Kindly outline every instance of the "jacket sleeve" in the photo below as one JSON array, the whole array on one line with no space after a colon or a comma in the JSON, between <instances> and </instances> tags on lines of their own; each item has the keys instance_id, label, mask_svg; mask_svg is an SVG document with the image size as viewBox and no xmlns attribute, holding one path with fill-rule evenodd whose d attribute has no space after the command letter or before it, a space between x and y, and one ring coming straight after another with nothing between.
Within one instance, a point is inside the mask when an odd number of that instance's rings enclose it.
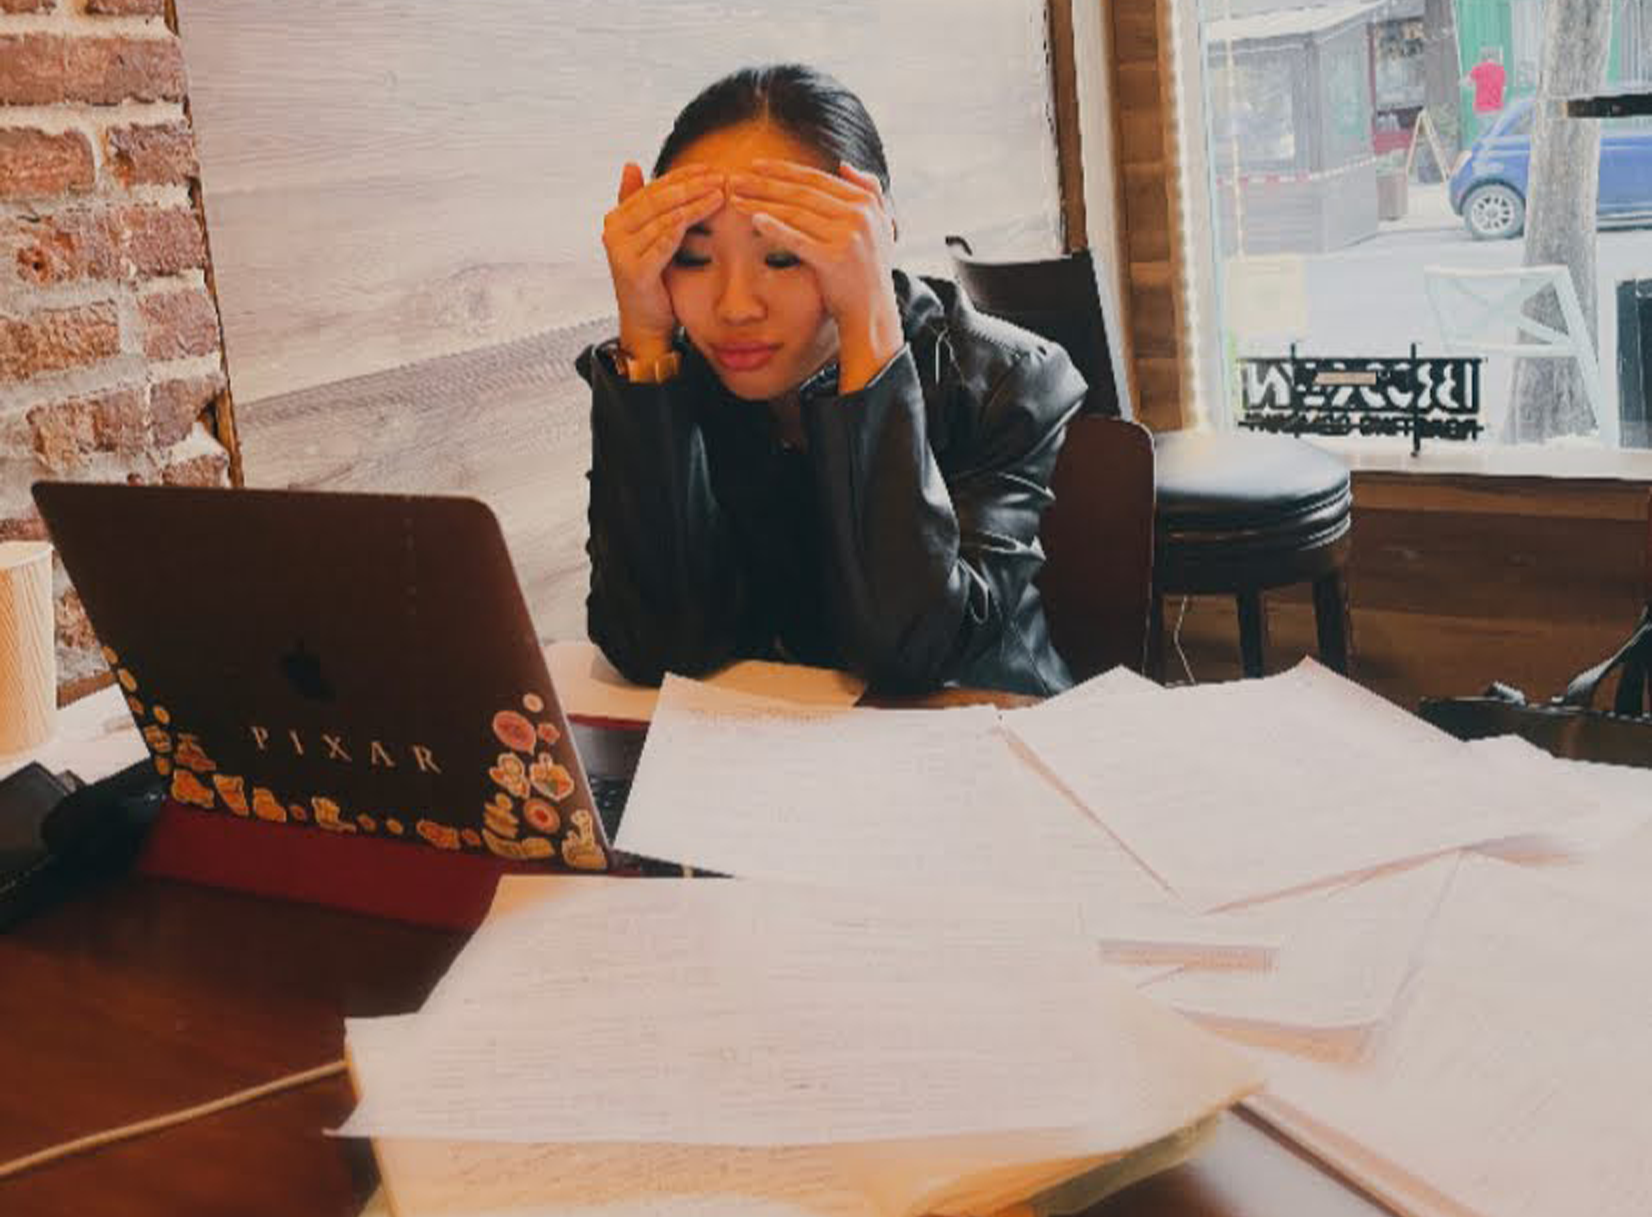
<instances>
[{"instance_id":1,"label":"jacket sleeve","mask_svg":"<svg viewBox=\"0 0 1652 1217\"><path fill-rule=\"evenodd\" d=\"M589 348L576 363L592 390L592 452L589 487L587 550L591 565L587 631L616 669L633 682L657 685L667 671L697 676L720 666L739 651L745 590L726 524L712 491L693 389L683 376L659 386L628 384Z\"/></svg>"},{"instance_id":2,"label":"jacket sleeve","mask_svg":"<svg viewBox=\"0 0 1652 1217\"><path fill-rule=\"evenodd\" d=\"M1037 538L1043 511L1052 499L1048 486L1068 421L1083 401L1086 385L1060 348L1041 345L1019 352L986 392L965 461L945 479L929 444L924 394L910 347L897 356L873 382L855 394L806 402L804 417L823 515L836 627L846 660L878 687L918 691L940 686L1001 641L1003 631L1044 560Z\"/></svg>"}]
</instances>

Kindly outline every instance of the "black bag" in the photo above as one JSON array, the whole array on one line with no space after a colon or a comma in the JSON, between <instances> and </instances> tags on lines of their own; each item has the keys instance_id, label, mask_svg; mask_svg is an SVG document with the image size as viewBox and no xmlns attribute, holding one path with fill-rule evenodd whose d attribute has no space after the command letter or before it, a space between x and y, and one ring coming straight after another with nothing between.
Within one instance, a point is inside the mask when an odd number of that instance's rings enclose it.
<instances>
[{"instance_id":1,"label":"black bag","mask_svg":"<svg viewBox=\"0 0 1652 1217\"><path fill-rule=\"evenodd\" d=\"M1558 757L1652 768L1652 688L1647 677L1652 668L1652 607L1650 603L1628 641L1611 657L1574 678L1563 695L1545 702L1530 704L1519 690L1493 683L1482 697L1425 698L1418 709L1422 718L1458 738L1467 740L1514 733ZM1600 687L1614 671L1621 673L1610 712L1593 708Z\"/></svg>"}]
</instances>

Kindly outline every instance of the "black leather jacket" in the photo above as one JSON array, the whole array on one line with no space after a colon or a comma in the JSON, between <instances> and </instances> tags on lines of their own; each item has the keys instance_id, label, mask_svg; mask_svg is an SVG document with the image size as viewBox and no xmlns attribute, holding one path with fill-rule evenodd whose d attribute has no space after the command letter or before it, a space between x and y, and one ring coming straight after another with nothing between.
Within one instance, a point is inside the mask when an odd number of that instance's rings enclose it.
<instances>
[{"instance_id":1,"label":"black leather jacket","mask_svg":"<svg viewBox=\"0 0 1652 1217\"><path fill-rule=\"evenodd\" d=\"M800 408L807 448L791 449L777 439L768 405L733 398L693 349L685 349L683 371L664 386L631 385L591 348L577 362L593 391L588 553L592 561L587 630L616 668L634 682L657 684L666 671L699 676L735 658L780 658L855 671L880 690L921 692L949 683L1043 694L1067 688L1072 676L1052 647L1034 578L1044 560L1037 538L1051 472L1068 423L1087 388L1061 348L973 309L953 284L895 273L907 345L864 390L845 395L804 389Z\"/></svg>"}]
</instances>

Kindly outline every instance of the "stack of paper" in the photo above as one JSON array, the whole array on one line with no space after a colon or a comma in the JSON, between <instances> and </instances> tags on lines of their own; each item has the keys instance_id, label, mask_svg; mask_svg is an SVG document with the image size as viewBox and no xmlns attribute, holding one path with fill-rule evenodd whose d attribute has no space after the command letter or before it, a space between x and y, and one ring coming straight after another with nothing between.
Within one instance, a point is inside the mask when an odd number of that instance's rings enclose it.
<instances>
[{"instance_id":1,"label":"stack of paper","mask_svg":"<svg viewBox=\"0 0 1652 1217\"><path fill-rule=\"evenodd\" d=\"M420 1014L347 1023L347 1045L362 1101L342 1132L375 1136L398 1214L520 1212L510 1204L532 1199L531 1213L619 1207L673 1213L712 1207L762 1213L983 1213L1186 1133L1255 1087L1256 1075L1243 1059L1109 974L1072 911L1058 904L990 900L952 907L925 894L846 892L752 882L544 880L507 880L500 911L478 932Z\"/></svg>"},{"instance_id":2,"label":"stack of paper","mask_svg":"<svg viewBox=\"0 0 1652 1217\"><path fill-rule=\"evenodd\" d=\"M1227 907L1322 885L1481 842L1525 833L1548 821L1546 813L1528 804L1509 805L1511 786L1496 780L1494 767L1473 763L1461 743L1310 661L1282 676L1174 691L1162 697L1095 699L1079 714L1028 713L1010 720L1014 731L1100 821L1182 898L1200 909Z\"/></svg>"},{"instance_id":3,"label":"stack of paper","mask_svg":"<svg viewBox=\"0 0 1652 1217\"><path fill-rule=\"evenodd\" d=\"M667 677L615 844L626 852L738 876L883 890L917 887L982 892L1034 892L1071 901L1085 909L1088 924L1116 962L1264 967L1275 945L1273 934L1194 915L1111 834L1101 829L1018 748L991 707L906 711L833 709L799 706Z\"/></svg>"},{"instance_id":4,"label":"stack of paper","mask_svg":"<svg viewBox=\"0 0 1652 1217\"><path fill-rule=\"evenodd\" d=\"M1538 1217L1576 1213L1599 1217L1638 1217L1652 1209L1652 1120L1645 1101L1652 1084L1652 976L1643 923L1625 917L1621 904L1562 890L1549 878L1496 860L1464 859L1392 1021L1367 1059L1351 1065L1319 1064L1281 1053L1265 1054L1270 1091L1252 1103L1265 1117L1408 1214L1495 1217Z\"/></svg>"},{"instance_id":5,"label":"stack of paper","mask_svg":"<svg viewBox=\"0 0 1652 1217\"><path fill-rule=\"evenodd\" d=\"M1185 1153L1250 1075L1168 1007L1245 1046L1271 1073L1255 1110L1407 1215L1477 1217L1642 1213L1652 1207L1651 1124L1638 1105L1652 1078L1652 985L1635 932L1652 908L1652 773L1557 761L1517 740L1460 743L1311 662L1277 678L1173 691L1115 672L1027 710L869 711L666 680L616 844L630 852L737 876L736 882L506 886L492 920L416 1016L350 1025L349 1041L364 1099L347 1130L374 1134L400 1214L629 1217L975 1215L1030 1198L1060 1212Z\"/></svg>"}]
</instances>

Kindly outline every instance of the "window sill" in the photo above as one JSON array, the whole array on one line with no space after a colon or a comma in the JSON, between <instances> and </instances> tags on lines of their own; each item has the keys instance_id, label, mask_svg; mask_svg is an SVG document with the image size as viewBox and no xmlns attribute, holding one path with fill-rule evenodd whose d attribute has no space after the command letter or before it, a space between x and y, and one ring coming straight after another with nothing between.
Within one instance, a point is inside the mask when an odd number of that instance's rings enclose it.
<instances>
[{"instance_id":1,"label":"window sill","mask_svg":"<svg viewBox=\"0 0 1652 1217\"><path fill-rule=\"evenodd\" d=\"M1644 524L1649 514L1648 492L1652 489L1652 451L1560 447L1432 444L1414 458L1407 440L1345 440L1313 437L1308 441L1347 463L1353 477L1355 506L1359 510L1494 514L1623 521Z\"/></svg>"},{"instance_id":2,"label":"window sill","mask_svg":"<svg viewBox=\"0 0 1652 1217\"><path fill-rule=\"evenodd\" d=\"M1563 481L1618 481L1652 485L1652 449L1613 450L1581 446L1500 445L1469 443L1426 442L1420 455L1412 455L1409 439L1364 439L1354 441L1334 438L1304 437L1310 442L1343 460L1354 473L1535 478Z\"/></svg>"}]
</instances>

